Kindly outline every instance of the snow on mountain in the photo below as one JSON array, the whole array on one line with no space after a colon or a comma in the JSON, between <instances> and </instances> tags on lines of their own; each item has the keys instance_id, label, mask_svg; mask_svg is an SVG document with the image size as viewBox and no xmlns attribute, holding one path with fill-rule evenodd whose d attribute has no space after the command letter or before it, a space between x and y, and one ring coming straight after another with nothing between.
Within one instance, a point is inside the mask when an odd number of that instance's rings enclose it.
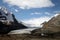
<instances>
[{"instance_id":1,"label":"snow on mountain","mask_svg":"<svg viewBox=\"0 0 60 40\"><path fill-rule=\"evenodd\" d=\"M1 16L0 20L2 17L3 16L7 19L2 21L12 21L13 23L13 18L11 12L10 12L4 7L0 7L0 14L1 14L0 18Z\"/></svg>"},{"instance_id":2,"label":"snow on mountain","mask_svg":"<svg viewBox=\"0 0 60 40\"><path fill-rule=\"evenodd\" d=\"M58 13L53 16L56 17L59 15L60 15L59 13Z\"/></svg>"}]
</instances>

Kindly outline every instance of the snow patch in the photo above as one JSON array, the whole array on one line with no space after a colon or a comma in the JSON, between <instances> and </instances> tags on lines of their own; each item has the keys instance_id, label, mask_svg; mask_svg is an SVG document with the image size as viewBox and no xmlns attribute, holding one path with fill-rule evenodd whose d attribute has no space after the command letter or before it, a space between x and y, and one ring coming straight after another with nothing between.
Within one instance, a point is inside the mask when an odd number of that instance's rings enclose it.
<instances>
[{"instance_id":1,"label":"snow patch","mask_svg":"<svg viewBox=\"0 0 60 40\"><path fill-rule=\"evenodd\" d=\"M56 17L59 15L60 15L60 14L56 14L53 16Z\"/></svg>"}]
</instances>

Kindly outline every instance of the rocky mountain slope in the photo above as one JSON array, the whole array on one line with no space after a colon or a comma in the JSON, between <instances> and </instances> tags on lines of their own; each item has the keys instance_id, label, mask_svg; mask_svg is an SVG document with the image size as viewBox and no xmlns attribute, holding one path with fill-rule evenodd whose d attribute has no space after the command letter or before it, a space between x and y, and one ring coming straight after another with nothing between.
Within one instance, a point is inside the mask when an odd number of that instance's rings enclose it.
<instances>
[{"instance_id":1,"label":"rocky mountain slope","mask_svg":"<svg viewBox=\"0 0 60 40\"><path fill-rule=\"evenodd\" d=\"M60 34L60 14L57 15L52 18L47 22L42 23L43 25L43 27L35 30L31 32L33 33L32 34L36 35L40 35L51 34L56 34L54 35L59 34Z\"/></svg>"},{"instance_id":2,"label":"rocky mountain slope","mask_svg":"<svg viewBox=\"0 0 60 40\"><path fill-rule=\"evenodd\" d=\"M60 31L60 14L56 16L49 20L48 22L44 23L42 28L45 29L50 30L54 32L56 32Z\"/></svg>"}]
</instances>

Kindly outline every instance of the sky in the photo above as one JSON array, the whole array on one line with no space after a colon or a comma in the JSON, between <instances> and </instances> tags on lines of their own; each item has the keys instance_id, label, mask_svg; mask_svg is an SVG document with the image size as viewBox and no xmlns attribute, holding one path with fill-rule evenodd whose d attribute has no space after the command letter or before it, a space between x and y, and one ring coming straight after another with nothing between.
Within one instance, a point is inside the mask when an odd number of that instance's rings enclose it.
<instances>
[{"instance_id":1,"label":"sky","mask_svg":"<svg viewBox=\"0 0 60 40\"><path fill-rule=\"evenodd\" d=\"M20 22L21 21L25 24L27 24L31 26L32 27L41 27L41 25L40 24L46 21L49 21L53 15L54 15L60 12L60 0L0 0L0 6L4 6L5 7L11 12L15 15L16 19Z\"/></svg>"}]
</instances>

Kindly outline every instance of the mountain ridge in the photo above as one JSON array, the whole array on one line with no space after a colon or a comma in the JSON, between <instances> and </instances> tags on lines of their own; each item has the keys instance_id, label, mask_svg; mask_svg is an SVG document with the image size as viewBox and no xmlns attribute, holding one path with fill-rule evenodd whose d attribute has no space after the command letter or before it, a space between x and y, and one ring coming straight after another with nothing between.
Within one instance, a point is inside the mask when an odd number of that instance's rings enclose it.
<instances>
[{"instance_id":1,"label":"mountain ridge","mask_svg":"<svg viewBox=\"0 0 60 40\"><path fill-rule=\"evenodd\" d=\"M58 34L59 36L60 30L60 14L58 15L57 15L53 17L47 22L42 23L43 27L32 31L32 34L35 35L40 35L45 36L45 34L48 35L52 35L52 34L54 35Z\"/></svg>"}]
</instances>

